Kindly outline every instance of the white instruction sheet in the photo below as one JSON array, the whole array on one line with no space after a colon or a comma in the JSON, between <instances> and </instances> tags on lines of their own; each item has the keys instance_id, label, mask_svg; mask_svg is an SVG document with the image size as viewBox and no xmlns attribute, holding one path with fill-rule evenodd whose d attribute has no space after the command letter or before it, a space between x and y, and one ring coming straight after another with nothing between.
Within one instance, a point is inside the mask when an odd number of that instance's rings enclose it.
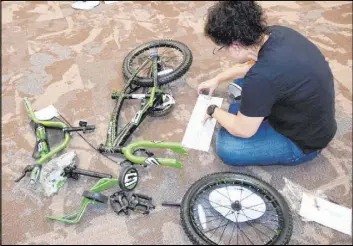
<instances>
[{"instance_id":1,"label":"white instruction sheet","mask_svg":"<svg viewBox=\"0 0 353 246\"><path fill-rule=\"evenodd\" d=\"M311 195L304 192L300 211L300 215L307 221L314 221L328 227L349 235L352 235L352 210L348 208L332 203L324 199L317 197Z\"/></svg>"},{"instance_id":2,"label":"white instruction sheet","mask_svg":"<svg viewBox=\"0 0 353 246\"><path fill-rule=\"evenodd\" d=\"M104 1L105 4L110 4L115 3L120 1Z\"/></svg>"},{"instance_id":3,"label":"white instruction sheet","mask_svg":"<svg viewBox=\"0 0 353 246\"><path fill-rule=\"evenodd\" d=\"M49 106L43 109L34 112L35 117L39 120L45 121L46 120L50 120L55 117L58 117L59 115L57 110L53 105L49 105Z\"/></svg>"},{"instance_id":4,"label":"white instruction sheet","mask_svg":"<svg viewBox=\"0 0 353 246\"><path fill-rule=\"evenodd\" d=\"M221 107L224 98L212 97L205 95L199 95L188 125L182 142L182 146L189 148L203 151L208 152L209 150L216 123L216 120L214 119L207 120L205 124L203 122L208 106L213 104Z\"/></svg>"}]
</instances>

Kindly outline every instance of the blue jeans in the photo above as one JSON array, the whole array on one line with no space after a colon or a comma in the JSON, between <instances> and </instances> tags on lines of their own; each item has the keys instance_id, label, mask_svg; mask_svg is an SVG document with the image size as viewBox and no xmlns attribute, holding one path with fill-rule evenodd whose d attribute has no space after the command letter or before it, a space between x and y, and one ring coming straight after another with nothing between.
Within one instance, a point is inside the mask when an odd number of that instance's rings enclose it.
<instances>
[{"instance_id":1,"label":"blue jeans","mask_svg":"<svg viewBox=\"0 0 353 246\"><path fill-rule=\"evenodd\" d=\"M304 154L300 148L288 138L275 131L268 121L264 120L261 124L256 134L250 138L242 138L231 135L226 129L221 128L218 134L216 142L216 151L220 158L228 165L243 165L241 166L250 165L298 165L315 158L322 150L308 154ZM240 102L236 101L230 105L228 112L236 115L239 110ZM233 81L242 87L243 80Z\"/></svg>"}]
</instances>

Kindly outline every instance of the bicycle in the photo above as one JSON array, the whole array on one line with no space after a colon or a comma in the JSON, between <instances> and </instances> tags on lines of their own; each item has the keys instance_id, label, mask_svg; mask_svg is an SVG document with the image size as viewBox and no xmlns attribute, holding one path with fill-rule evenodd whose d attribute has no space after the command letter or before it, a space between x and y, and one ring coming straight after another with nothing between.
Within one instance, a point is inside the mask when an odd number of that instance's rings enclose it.
<instances>
[{"instance_id":1,"label":"bicycle","mask_svg":"<svg viewBox=\"0 0 353 246\"><path fill-rule=\"evenodd\" d=\"M114 89L111 98L117 100L116 104L110 119L106 142L98 147L99 151L103 153L114 153L125 154L122 148L130 136L148 115L156 117L164 116L171 112L175 104L173 96L164 92L162 86L176 80L186 73L192 62L192 55L187 46L177 41L167 40L159 40L144 44L131 51L125 58L123 64L123 72L124 76L127 81L125 86L119 94ZM123 103L125 99L137 99L141 100L141 107L132 120L128 123L119 131L118 120ZM149 159L134 159L132 163L144 164L167 165L181 168L181 164L177 162L171 162L164 159L156 159L152 157L150 152L145 151L145 149L139 149L148 155ZM183 56L181 63L176 68L172 69L167 62L176 58L164 59L163 54L167 54L178 50ZM148 147L153 148L157 146L157 148L179 148L180 144L156 142L147 142L136 147L141 148ZM150 92L143 94L132 94L140 88L150 88ZM149 56L145 56L145 61L139 57L150 50L153 50ZM157 51L161 48L170 48L173 50L165 51L161 54ZM144 62L135 70L132 64L137 62ZM146 73L144 68L147 64L151 64Z\"/></svg>"}]
</instances>

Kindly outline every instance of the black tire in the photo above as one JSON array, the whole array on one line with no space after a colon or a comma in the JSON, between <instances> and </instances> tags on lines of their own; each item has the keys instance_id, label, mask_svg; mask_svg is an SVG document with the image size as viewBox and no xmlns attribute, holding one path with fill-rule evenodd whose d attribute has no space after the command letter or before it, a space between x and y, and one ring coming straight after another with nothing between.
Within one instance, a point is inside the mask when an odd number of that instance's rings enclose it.
<instances>
[{"instance_id":1,"label":"black tire","mask_svg":"<svg viewBox=\"0 0 353 246\"><path fill-rule=\"evenodd\" d=\"M88 199L93 200L100 203L104 203L104 204L108 202L109 198L108 197L97 192L84 191L83 196Z\"/></svg>"},{"instance_id":2,"label":"black tire","mask_svg":"<svg viewBox=\"0 0 353 246\"><path fill-rule=\"evenodd\" d=\"M123 64L123 74L125 79L127 80L132 77L134 73L131 69L130 65L135 57L145 51L152 48L161 47L168 47L173 48L180 51L183 55L183 60L179 66L172 72L165 75L158 76L158 85L163 85L171 82L179 78L185 74L190 67L192 62L192 54L189 48L184 44L178 41L170 40L158 40L149 42L139 46L130 52L125 58ZM144 78L136 76L132 83L139 86L144 87L153 87L153 78Z\"/></svg>"},{"instance_id":3,"label":"black tire","mask_svg":"<svg viewBox=\"0 0 353 246\"><path fill-rule=\"evenodd\" d=\"M272 239L274 240L267 244L274 245L286 245L290 240L292 233L293 225L291 213L287 203L285 200L275 189L265 182L257 178L245 174L225 172L208 175L202 178L193 184L188 190L184 196L181 205L180 213L181 215L181 221L183 228L191 242L195 245L215 245L217 244L204 235L196 225L196 221L192 219L191 213L193 208L190 205L194 198L197 197L198 192L204 192L205 187L207 187L218 182L238 182L244 185L250 185L253 187L257 187L267 196L271 198L271 201L274 201L282 213L282 217L283 221L279 222L281 225L281 230Z\"/></svg>"}]
</instances>

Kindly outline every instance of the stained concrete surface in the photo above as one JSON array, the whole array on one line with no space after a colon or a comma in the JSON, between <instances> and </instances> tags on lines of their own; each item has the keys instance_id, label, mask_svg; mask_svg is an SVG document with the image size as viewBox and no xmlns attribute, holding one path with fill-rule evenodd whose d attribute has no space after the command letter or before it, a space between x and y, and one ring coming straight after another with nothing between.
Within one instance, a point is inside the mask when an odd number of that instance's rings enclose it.
<instances>
[{"instance_id":1,"label":"stained concrete surface","mask_svg":"<svg viewBox=\"0 0 353 246\"><path fill-rule=\"evenodd\" d=\"M298 204L297 189L320 193L346 207L352 208L352 3L346 1L288 2L261 2L265 9L269 24L290 26L305 35L316 44L327 58L335 77L337 134L332 142L317 159L298 167L231 167L224 165L215 153L215 137L209 153L190 150L188 157L179 157L185 164L184 170L156 167L141 170L141 181L138 191L152 196L157 207L149 216L133 215L129 217L117 216L109 206L93 206L77 225L65 225L46 220L45 215L60 215L79 207L81 193L94 184L94 180L82 178L79 182L71 181L54 197L45 198L39 190L31 190L24 181L18 184L12 183L26 165L33 163L32 155L35 139L21 99L27 96L37 110L52 104L72 123L76 124L83 118L98 127L94 133L85 136L96 146L104 141L110 113L115 105L110 96L112 89L123 87L122 66L123 59L130 50L143 43L158 39L174 39L185 43L192 51L194 58L190 71L173 90L177 105L172 113L162 119L147 118L135 133L132 140L147 139L181 141L197 97L196 88L199 83L211 77L232 64L231 58L212 55L214 44L203 36L204 15L212 2L138 2L127 1L108 5L102 4L91 11L76 11L71 8L71 2L50 1L46 2L21 1L17 2L2 2L2 198L2 241L7 244L191 244L180 226L179 212L175 209L160 207L162 201L179 201L190 185L204 175L220 171L241 171L255 175L270 183L286 197L294 212L294 231L290 244L351 244L351 237L312 222L303 222L297 214ZM71 141L69 150L77 151L80 167L117 174L120 167L95 152L76 134ZM133 104L128 104L123 118L127 120L134 113ZM221 87L216 95L226 97L225 87Z\"/></svg>"}]
</instances>

